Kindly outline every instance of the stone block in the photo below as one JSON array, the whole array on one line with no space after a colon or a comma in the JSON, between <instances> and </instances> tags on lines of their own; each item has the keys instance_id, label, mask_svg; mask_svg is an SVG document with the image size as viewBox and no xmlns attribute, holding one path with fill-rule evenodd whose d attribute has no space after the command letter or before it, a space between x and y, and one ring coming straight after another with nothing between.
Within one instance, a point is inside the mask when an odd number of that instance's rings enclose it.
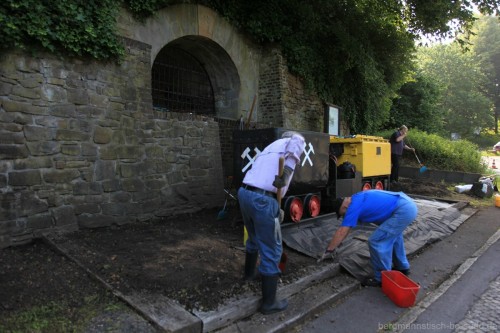
<instances>
[{"instance_id":1,"label":"stone block","mask_svg":"<svg viewBox=\"0 0 500 333\"><path fill-rule=\"evenodd\" d=\"M102 210L103 215L120 216L124 216L126 212L126 208L127 204L123 203L104 203L100 205Z\"/></svg>"},{"instance_id":2,"label":"stone block","mask_svg":"<svg viewBox=\"0 0 500 333\"><path fill-rule=\"evenodd\" d=\"M127 203L131 201L131 199L132 195L128 192L120 191L111 194L110 197L111 202L123 203Z\"/></svg>"},{"instance_id":3,"label":"stone block","mask_svg":"<svg viewBox=\"0 0 500 333\"><path fill-rule=\"evenodd\" d=\"M51 106L49 112L50 115L65 118L70 118L75 117L75 112L76 108L74 104L57 104L59 105Z\"/></svg>"},{"instance_id":4,"label":"stone block","mask_svg":"<svg viewBox=\"0 0 500 333\"><path fill-rule=\"evenodd\" d=\"M46 170L48 171L43 171L43 177L44 181L48 183L52 183L69 184L71 181L80 177L80 172L77 170Z\"/></svg>"},{"instance_id":5,"label":"stone block","mask_svg":"<svg viewBox=\"0 0 500 333\"><path fill-rule=\"evenodd\" d=\"M82 151L82 156L88 156L93 157L97 156L97 150L98 152L97 146L91 143L82 143L81 147Z\"/></svg>"},{"instance_id":6,"label":"stone block","mask_svg":"<svg viewBox=\"0 0 500 333\"><path fill-rule=\"evenodd\" d=\"M114 161L107 161L99 160L95 162L95 181L111 180L116 178L116 162Z\"/></svg>"},{"instance_id":7,"label":"stone block","mask_svg":"<svg viewBox=\"0 0 500 333\"><path fill-rule=\"evenodd\" d=\"M0 158L1 160L10 159L20 159L25 158L29 156L29 152L28 148L24 145L1 144L0 144Z\"/></svg>"},{"instance_id":8,"label":"stone block","mask_svg":"<svg viewBox=\"0 0 500 333\"><path fill-rule=\"evenodd\" d=\"M153 213L157 210L162 206L162 203L160 198L157 197L152 199L144 201L141 203L142 207L142 213Z\"/></svg>"},{"instance_id":9,"label":"stone block","mask_svg":"<svg viewBox=\"0 0 500 333\"><path fill-rule=\"evenodd\" d=\"M21 87L21 85L17 85L12 88L12 95L28 99L39 99L41 95L40 89L40 85L37 89Z\"/></svg>"},{"instance_id":10,"label":"stone block","mask_svg":"<svg viewBox=\"0 0 500 333\"><path fill-rule=\"evenodd\" d=\"M117 179L110 179L108 180L103 180L101 183L102 187L104 192L112 192L117 191L121 189L121 184L119 180Z\"/></svg>"},{"instance_id":11,"label":"stone block","mask_svg":"<svg viewBox=\"0 0 500 333\"><path fill-rule=\"evenodd\" d=\"M41 156L36 158L32 158L20 159L14 160L13 167L14 170L37 169L46 168L50 168L53 167L52 159L49 157L43 156Z\"/></svg>"},{"instance_id":12,"label":"stone block","mask_svg":"<svg viewBox=\"0 0 500 333\"><path fill-rule=\"evenodd\" d=\"M60 152L60 145L58 142L50 141L43 141L41 142L29 142L26 144L30 153L35 156L52 155L56 154Z\"/></svg>"},{"instance_id":13,"label":"stone block","mask_svg":"<svg viewBox=\"0 0 500 333\"><path fill-rule=\"evenodd\" d=\"M120 173L121 177L126 178L138 177L142 175L144 172L142 168L142 164L137 163L139 164L122 163L121 165L120 163Z\"/></svg>"},{"instance_id":14,"label":"stone block","mask_svg":"<svg viewBox=\"0 0 500 333\"><path fill-rule=\"evenodd\" d=\"M61 141L88 141L90 137L90 135L89 134L84 132L71 130L59 129L56 133L56 140Z\"/></svg>"},{"instance_id":15,"label":"stone block","mask_svg":"<svg viewBox=\"0 0 500 333\"><path fill-rule=\"evenodd\" d=\"M81 228L97 228L109 226L112 224L113 220L112 218L104 216L101 214L82 214L77 217L78 225Z\"/></svg>"},{"instance_id":16,"label":"stone block","mask_svg":"<svg viewBox=\"0 0 500 333\"><path fill-rule=\"evenodd\" d=\"M73 207L68 205L64 206L61 206L53 208L51 210L54 220L56 226L63 226L68 225L77 224L77 222Z\"/></svg>"},{"instance_id":17,"label":"stone block","mask_svg":"<svg viewBox=\"0 0 500 333\"><path fill-rule=\"evenodd\" d=\"M21 217L25 217L44 212L48 211L48 204L46 200L42 200L37 197L32 193L22 192L20 194L20 198L18 204L16 208L17 216Z\"/></svg>"},{"instance_id":18,"label":"stone block","mask_svg":"<svg viewBox=\"0 0 500 333\"><path fill-rule=\"evenodd\" d=\"M132 178L130 179L126 179L122 180L122 186L123 190L131 192L141 192L145 190L144 184L140 179Z\"/></svg>"},{"instance_id":19,"label":"stone block","mask_svg":"<svg viewBox=\"0 0 500 333\"><path fill-rule=\"evenodd\" d=\"M43 127L39 126L35 126L25 125L24 128L24 135L27 141L45 141L53 139L53 130L50 128Z\"/></svg>"},{"instance_id":20,"label":"stone block","mask_svg":"<svg viewBox=\"0 0 500 333\"><path fill-rule=\"evenodd\" d=\"M81 154L81 150L80 145L74 144L65 144L61 145L61 153L65 155L74 156L78 156Z\"/></svg>"},{"instance_id":21,"label":"stone block","mask_svg":"<svg viewBox=\"0 0 500 333\"><path fill-rule=\"evenodd\" d=\"M116 148L115 146L116 157L122 159L138 159L136 160L142 159L142 158L144 154L144 147L140 146L117 146Z\"/></svg>"},{"instance_id":22,"label":"stone block","mask_svg":"<svg viewBox=\"0 0 500 333\"><path fill-rule=\"evenodd\" d=\"M9 131L10 132L1 132L0 135L0 144L24 144L24 135L21 133L13 133Z\"/></svg>"},{"instance_id":23,"label":"stone block","mask_svg":"<svg viewBox=\"0 0 500 333\"><path fill-rule=\"evenodd\" d=\"M28 244L32 242L34 238L34 233L30 230L28 230L24 232L23 233L11 235L11 242L12 246L19 246Z\"/></svg>"},{"instance_id":24,"label":"stone block","mask_svg":"<svg viewBox=\"0 0 500 333\"><path fill-rule=\"evenodd\" d=\"M12 246L11 237L10 235L0 235L0 249L2 249L7 248Z\"/></svg>"},{"instance_id":25,"label":"stone block","mask_svg":"<svg viewBox=\"0 0 500 333\"><path fill-rule=\"evenodd\" d=\"M28 228L33 229L31 230L45 229L49 228L53 226L53 218L51 214L47 212L48 213L38 214L34 215L27 218L27 224Z\"/></svg>"},{"instance_id":26,"label":"stone block","mask_svg":"<svg viewBox=\"0 0 500 333\"><path fill-rule=\"evenodd\" d=\"M96 127L94 133L94 135L93 139L95 143L100 144L106 144L110 142L112 138L113 134L113 130L109 128L101 127Z\"/></svg>"},{"instance_id":27,"label":"stone block","mask_svg":"<svg viewBox=\"0 0 500 333\"><path fill-rule=\"evenodd\" d=\"M7 185L7 178L5 174L0 174L0 188L5 188Z\"/></svg>"},{"instance_id":28,"label":"stone block","mask_svg":"<svg viewBox=\"0 0 500 333\"><path fill-rule=\"evenodd\" d=\"M101 212L100 204L96 203L83 203L81 204L74 204L74 211L76 215L85 214L97 214Z\"/></svg>"},{"instance_id":29,"label":"stone block","mask_svg":"<svg viewBox=\"0 0 500 333\"><path fill-rule=\"evenodd\" d=\"M10 220L5 220L0 222L0 235L9 235L16 234L24 232L27 228L26 221L21 219L14 219Z\"/></svg>"},{"instance_id":30,"label":"stone block","mask_svg":"<svg viewBox=\"0 0 500 333\"><path fill-rule=\"evenodd\" d=\"M59 86L55 85L47 84L48 85L43 85L41 89L41 99L45 101L54 102L58 102L65 101L67 98L67 93L64 87Z\"/></svg>"},{"instance_id":31,"label":"stone block","mask_svg":"<svg viewBox=\"0 0 500 333\"><path fill-rule=\"evenodd\" d=\"M89 97L88 93L86 89L67 89L66 94L67 92L67 98L68 102L77 105L84 105L89 104Z\"/></svg>"},{"instance_id":32,"label":"stone block","mask_svg":"<svg viewBox=\"0 0 500 333\"><path fill-rule=\"evenodd\" d=\"M41 175L39 170L28 170L24 171L8 172L8 178L9 178L8 182L10 186L29 186L38 185L42 183Z\"/></svg>"},{"instance_id":33,"label":"stone block","mask_svg":"<svg viewBox=\"0 0 500 333\"><path fill-rule=\"evenodd\" d=\"M99 155L102 160L114 160L117 158L117 154L115 148L113 147L102 147L99 151Z\"/></svg>"}]
</instances>

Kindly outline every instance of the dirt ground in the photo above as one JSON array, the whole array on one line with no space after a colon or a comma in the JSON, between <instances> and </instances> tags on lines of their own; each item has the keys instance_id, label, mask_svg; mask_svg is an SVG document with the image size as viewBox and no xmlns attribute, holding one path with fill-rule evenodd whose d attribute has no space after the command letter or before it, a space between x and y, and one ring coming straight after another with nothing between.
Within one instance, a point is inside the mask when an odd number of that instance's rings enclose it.
<instances>
[{"instance_id":1,"label":"dirt ground","mask_svg":"<svg viewBox=\"0 0 500 333\"><path fill-rule=\"evenodd\" d=\"M70 255L104 280L108 285L125 294L132 290L159 293L177 301L188 310L195 309L203 311L216 309L225 300L248 290L257 290L261 287L258 281L248 284L241 281L244 260L243 237L243 225L234 202L224 219L218 219L218 209L159 220L105 228L83 230L64 236L71 241L72 250ZM97 304L110 300L112 296L80 267L62 255L51 250L46 244L38 241L32 244L0 250L0 318L49 303L64 302L67 317L78 316L78 310L91 294ZM469 201L473 198L466 194L454 193L449 184L425 182L402 178L401 189L407 193L460 201ZM316 260L284 247L289 259L281 282L287 284L305 275Z\"/></svg>"}]
</instances>

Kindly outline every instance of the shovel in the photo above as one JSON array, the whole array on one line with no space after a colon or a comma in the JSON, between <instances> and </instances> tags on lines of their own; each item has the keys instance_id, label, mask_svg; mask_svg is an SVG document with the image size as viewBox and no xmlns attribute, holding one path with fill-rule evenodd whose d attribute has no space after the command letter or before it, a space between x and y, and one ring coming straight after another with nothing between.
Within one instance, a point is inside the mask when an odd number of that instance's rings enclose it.
<instances>
[{"instance_id":1,"label":"shovel","mask_svg":"<svg viewBox=\"0 0 500 333\"><path fill-rule=\"evenodd\" d=\"M407 145L414 150L413 151L413 152L420 166L420 170L419 171L420 173L424 173L427 169L427 167L422 164L416 153L415 149L411 146L410 145L407 138Z\"/></svg>"},{"instance_id":2,"label":"shovel","mask_svg":"<svg viewBox=\"0 0 500 333\"><path fill-rule=\"evenodd\" d=\"M226 206L227 204L227 199L226 197L224 205L222 209L222 210L219 211L217 216L217 220L222 220L226 218L227 214Z\"/></svg>"},{"instance_id":3,"label":"shovel","mask_svg":"<svg viewBox=\"0 0 500 333\"><path fill-rule=\"evenodd\" d=\"M416 158L420 166L420 168L419 172L422 173L426 171L427 169L427 167L422 164L415 151L413 151Z\"/></svg>"},{"instance_id":4,"label":"shovel","mask_svg":"<svg viewBox=\"0 0 500 333\"><path fill-rule=\"evenodd\" d=\"M279 268L282 273L283 273L286 267L287 259L288 259L286 253L283 251L280 259ZM284 156L280 157L279 162L278 174L280 177L283 175L284 163ZM278 187L277 192L277 197L278 205L279 209L281 209L282 189ZM275 222L276 228L281 228L279 219L278 215ZM280 233L280 239L281 237L281 230Z\"/></svg>"}]
</instances>

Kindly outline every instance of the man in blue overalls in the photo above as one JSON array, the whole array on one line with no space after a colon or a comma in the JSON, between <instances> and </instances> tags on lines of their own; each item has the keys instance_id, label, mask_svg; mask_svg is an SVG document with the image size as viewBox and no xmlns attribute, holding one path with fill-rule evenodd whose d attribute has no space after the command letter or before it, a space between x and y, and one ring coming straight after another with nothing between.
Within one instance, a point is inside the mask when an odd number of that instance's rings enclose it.
<instances>
[{"instance_id":1,"label":"man in blue overalls","mask_svg":"<svg viewBox=\"0 0 500 333\"><path fill-rule=\"evenodd\" d=\"M354 194L353 197L339 198L334 201L334 210L339 218L344 217L342 222L330 241L322 258L332 254L349 233L350 229L360 223L373 223L380 226L372 233L368 241L370 253L370 257L374 272L374 277L365 280L361 283L366 286L381 286L381 271L396 269L407 275L410 267L404 247L403 232L407 226L413 222L417 215L417 207L413 200L402 192L394 192L379 190L369 190Z\"/></svg>"},{"instance_id":2,"label":"man in blue overalls","mask_svg":"<svg viewBox=\"0 0 500 333\"><path fill-rule=\"evenodd\" d=\"M262 277L262 290L263 300L260 310L263 314L269 314L285 310L288 304L286 300L276 301L277 285L281 272L278 266L282 253L281 227L279 218L280 210L276 194L279 189L283 197L286 193L296 165L299 161L305 147L305 142L303 136L295 132L285 132L281 138L268 145L257 157L252 166L243 179L243 183L238 192L238 199L244 223L248 233L248 238L246 244L245 279L251 279L255 274L256 263L259 253L261 257L259 271ZM277 176L280 157L284 157L284 168L282 177Z\"/></svg>"}]
</instances>

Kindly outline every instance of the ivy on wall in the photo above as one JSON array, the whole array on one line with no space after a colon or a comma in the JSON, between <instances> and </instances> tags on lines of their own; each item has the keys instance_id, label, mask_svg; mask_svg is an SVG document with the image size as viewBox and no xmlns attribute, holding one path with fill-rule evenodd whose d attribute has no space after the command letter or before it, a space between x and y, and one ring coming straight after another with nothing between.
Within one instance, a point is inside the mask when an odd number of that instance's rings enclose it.
<instances>
[{"instance_id":1,"label":"ivy on wall","mask_svg":"<svg viewBox=\"0 0 500 333\"><path fill-rule=\"evenodd\" d=\"M0 46L3 50L14 47L34 52L40 50L47 50L51 52L70 56L91 57L97 59L113 59L118 60L124 55L124 47L115 34L117 16L120 2L115 0L63 0L59 1L39 0L1 0L0 5Z\"/></svg>"},{"instance_id":2,"label":"ivy on wall","mask_svg":"<svg viewBox=\"0 0 500 333\"><path fill-rule=\"evenodd\" d=\"M237 28L263 45L269 43L278 44L282 49L290 71L303 79L307 87L317 92L323 100L343 106L344 118L349 124L353 133L368 133L377 130L388 117L392 99L411 68L411 60L416 32L442 32L448 26L437 23L455 18L467 21L472 17L455 6L453 12L448 9L453 0L437 0L432 2L432 11L427 10L427 3L419 0L396 1L376 0L251 0L89 0L2 0L0 4L0 48L21 48L27 50L47 50L59 54L119 61L124 54L124 49L116 34L116 19L120 6L124 6L139 20L143 20L162 8L177 3L198 3L213 9ZM498 0L472 0L476 3L498 2ZM443 13L437 16L436 11L441 8Z\"/></svg>"}]
</instances>

